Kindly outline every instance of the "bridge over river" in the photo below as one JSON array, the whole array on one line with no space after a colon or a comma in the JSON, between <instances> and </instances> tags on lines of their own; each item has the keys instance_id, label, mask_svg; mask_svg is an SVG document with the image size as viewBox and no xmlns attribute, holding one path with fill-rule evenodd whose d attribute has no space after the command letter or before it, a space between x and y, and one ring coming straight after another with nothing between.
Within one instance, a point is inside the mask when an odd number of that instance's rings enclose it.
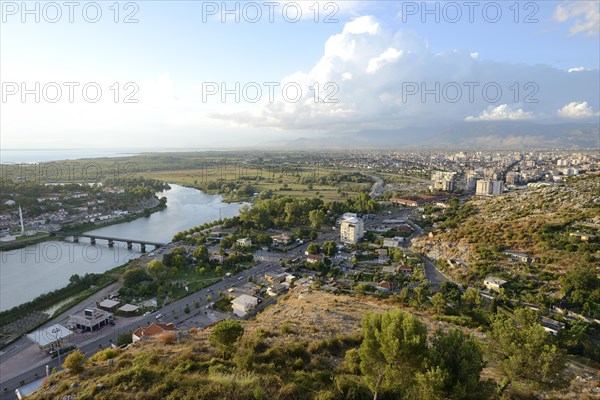
<instances>
[{"instance_id":1,"label":"bridge over river","mask_svg":"<svg viewBox=\"0 0 600 400\"><path fill-rule=\"evenodd\" d=\"M62 235L64 238L71 237L74 243L79 243L80 238L90 238L90 244L96 244L96 240L106 240L109 247L113 247L115 242L119 242L126 243L128 250L132 248L134 243L140 245L142 253L146 251L146 245L154 246L155 249L166 246L166 243L143 240L124 238L120 238L112 236L99 235L86 233L82 233L74 234L65 233Z\"/></svg>"}]
</instances>

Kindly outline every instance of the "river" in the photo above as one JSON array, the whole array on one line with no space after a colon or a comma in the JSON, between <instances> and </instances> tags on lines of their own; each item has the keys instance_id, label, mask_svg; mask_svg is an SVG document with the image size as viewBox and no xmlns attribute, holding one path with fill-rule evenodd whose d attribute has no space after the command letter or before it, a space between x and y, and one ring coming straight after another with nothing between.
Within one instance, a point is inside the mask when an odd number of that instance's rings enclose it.
<instances>
[{"instance_id":1,"label":"river","mask_svg":"<svg viewBox=\"0 0 600 400\"><path fill-rule=\"evenodd\" d=\"M134 246L133 250L127 250L124 244L115 243L114 248L109 248L104 240L98 240L96 245L91 245L82 237L79 244L66 242L50 241L16 250L0 253L0 312L31 300L42 294L65 286L72 274L99 273L123 264L129 260L140 256L139 247ZM236 216L242 203L223 203L220 195L208 195L198 190L171 184L171 190L157 193L157 197L167 196L167 207L149 216L130 221L93 230L88 233L132 239L162 242L169 242L175 233L216 219Z\"/></svg>"}]
</instances>

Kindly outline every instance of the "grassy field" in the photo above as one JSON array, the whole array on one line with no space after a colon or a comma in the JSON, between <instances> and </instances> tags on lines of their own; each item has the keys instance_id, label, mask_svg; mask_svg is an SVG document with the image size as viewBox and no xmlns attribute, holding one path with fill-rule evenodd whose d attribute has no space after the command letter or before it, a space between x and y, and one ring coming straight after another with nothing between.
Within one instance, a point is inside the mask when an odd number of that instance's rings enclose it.
<instances>
[{"instance_id":1,"label":"grassy field","mask_svg":"<svg viewBox=\"0 0 600 400\"><path fill-rule=\"evenodd\" d=\"M372 181L361 182L326 179L332 176L362 172L323 161L315 161L312 154L249 152L197 152L183 153L168 153L143 154L133 156L71 160L43 163L26 167L12 166L3 170L3 177L8 178L26 177L30 181L41 183L59 182L76 183L95 183L110 180L112 184L117 184L122 180L144 177L201 189L210 182L233 183L254 186L256 193L265 190L272 190L277 193L300 198L319 196L325 201L343 200L346 196L352 197L362 190L370 188ZM311 180L314 186L309 188L307 182ZM285 184L289 190L280 190ZM318 182L322 177L327 182Z\"/></svg>"},{"instance_id":2,"label":"grassy field","mask_svg":"<svg viewBox=\"0 0 600 400\"><path fill-rule=\"evenodd\" d=\"M361 190L370 188L371 183L341 182L336 186L316 184L310 185L298 183L299 179L316 176L322 176L328 172L321 169L317 172L309 169L291 173L280 173L267 177L268 173L263 170L252 168L245 169L242 175L239 171L220 169L210 170L202 169L159 171L148 172L145 177L191 187L200 187L203 183L221 180L225 182L235 182L252 185L256 191L271 190L277 194L285 195L297 198L306 198L319 197L326 201L341 201L348 197L352 197L358 194ZM251 179L259 176L259 180Z\"/></svg>"}]
</instances>

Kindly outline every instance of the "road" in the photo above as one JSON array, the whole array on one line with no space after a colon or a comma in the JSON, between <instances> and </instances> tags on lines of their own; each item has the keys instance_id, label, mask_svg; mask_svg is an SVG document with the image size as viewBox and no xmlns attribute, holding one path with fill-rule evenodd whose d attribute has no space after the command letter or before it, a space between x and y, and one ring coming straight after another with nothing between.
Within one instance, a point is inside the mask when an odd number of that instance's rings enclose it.
<instances>
[{"instance_id":1,"label":"road","mask_svg":"<svg viewBox=\"0 0 600 400\"><path fill-rule=\"evenodd\" d=\"M239 286L248 281L249 277L257 278L268 272L280 270L279 263L280 258L294 258L303 256L311 240L285 253L259 250L255 254L255 259L261 261L257 265L230 277L221 280L208 287L179 300L172 302L146 317L118 318L116 326L107 326L96 332L77 335L74 340L80 349L89 356L117 341L119 334L126 332L131 332L142 326L147 326L153 322L167 323L172 322L178 325L182 325L183 317L199 323L192 325L199 327L205 326L215 322L208 317L206 295L210 295L212 302L219 300L218 292L224 291L233 286ZM45 376L47 367L61 369L59 360L46 357L40 360L40 354L32 351L35 345L26 338L21 338L13 349L0 356L0 399L15 399L14 389L28 383ZM10 359L19 353L28 350L39 360L20 373L10 370ZM95 305L95 301L88 299L85 303L74 307L46 324L47 326L64 321L69 315L90 305ZM314 242L321 243L328 240L334 240L338 235L337 229L319 236ZM189 315L184 312L185 306L189 306L192 311ZM199 309L195 308L194 302L200 303ZM162 258L161 250L155 257ZM162 316L157 319L158 314Z\"/></svg>"},{"instance_id":2,"label":"road","mask_svg":"<svg viewBox=\"0 0 600 400\"><path fill-rule=\"evenodd\" d=\"M213 323L215 318L210 318L210 312L207 308L206 296L210 295L213 302L220 299L218 292L227 290L229 287L242 285L251 277L256 278L266 273L279 270L279 260L283 258L291 259L302 257L311 241L307 242L285 253L260 250L255 253L255 259L261 261L257 265L230 277L221 280L208 287L165 306L154 313L145 317L119 318L115 326L108 326L97 332L78 335L76 341L80 343L79 348L89 356L117 341L119 334L125 332L131 332L139 327L148 325L157 321L157 316L161 315L158 321L164 323L172 322L181 326L184 321L189 319L188 324L194 322L193 326L202 327ZM46 366L59 369L61 364L58 359L51 360L49 357L45 357L27 368L24 372L18 373L7 368L7 360L27 348L36 346L22 337L15 348L0 356L0 400L16 398L14 391L17 387L45 376ZM425 275L433 288L438 288L441 283L448 280L441 272L437 270L432 262L425 257L421 257L425 267ZM366 223L366 227L377 225L386 219L395 218L406 218L416 210L404 209L403 210L385 215L368 216ZM313 242L320 243L330 240L335 240L338 236L338 229L333 230L319 236ZM87 306L79 305L58 317L48 322L47 326L61 322L70 314ZM405 242L409 246L411 238L423 234L421 228L407 220L416 232ZM187 305L192 311L189 315L183 311ZM156 257L162 257L162 252L157 252ZM201 304L199 308L195 307L194 302ZM92 303L92 298L87 301ZM38 353L36 358L40 359Z\"/></svg>"},{"instance_id":3,"label":"road","mask_svg":"<svg viewBox=\"0 0 600 400\"><path fill-rule=\"evenodd\" d=\"M206 296L210 295L213 302L221 299L218 295L219 291L224 291L229 287L243 285L251 276L256 278L270 271L280 270L278 263L269 263L265 261L228 278L223 279L208 287L179 300L173 302L146 317L118 318L117 325L105 327L97 332L78 335L74 340L83 344L77 346L90 357L100 349L109 347L111 343L116 341L120 333L133 331L142 326L147 326L153 322L167 323L172 322L178 325L188 316L184 311L187 304L193 310L189 316L200 321L196 326L201 327L214 322L204 314L207 305ZM0 394L0 399L15 399L14 389L23 385L45 376L47 364L50 369L55 368L60 369L59 359L51 359L47 357L31 366L24 372L16 374L8 369L6 358L35 345L23 337L21 345L9 355L5 355L5 359L0 365L0 386L3 390ZM47 324L48 326L58 322L65 318L57 318ZM299 246L298 251L303 252L307 245ZM197 310L193 304L197 301L201 306ZM159 319L155 318L159 315L163 315ZM179 319L174 319L176 314ZM76 309L82 309L79 305Z\"/></svg>"},{"instance_id":4,"label":"road","mask_svg":"<svg viewBox=\"0 0 600 400\"><path fill-rule=\"evenodd\" d=\"M422 261L424 265L425 278L429 281L429 286L434 290L439 290L442 283L445 282L450 282L450 280L441 272L437 269L433 263L428 258L424 256L420 256Z\"/></svg>"}]
</instances>

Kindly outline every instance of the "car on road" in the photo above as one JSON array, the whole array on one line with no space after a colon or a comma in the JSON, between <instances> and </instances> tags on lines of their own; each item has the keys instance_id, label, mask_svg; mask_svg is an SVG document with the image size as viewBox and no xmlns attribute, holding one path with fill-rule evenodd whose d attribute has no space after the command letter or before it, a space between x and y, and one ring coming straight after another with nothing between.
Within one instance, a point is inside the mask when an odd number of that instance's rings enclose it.
<instances>
[{"instance_id":1,"label":"car on road","mask_svg":"<svg viewBox=\"0 0 600 400\"><path fill-rule=\"evenodd\" d=\"M244 279L244 277L242 276L238 278L238 281L240 281Z\"/></svg>"},{"instance_id":2,"label":"car on road","mask_svg":"<svg viewBox=\"0 0 600 400\"><path fill-rule=\"evenodd\" d=\"M144 317L146 317L150 315L151 313L151 311L148 311L144 313L143 316Z\"/></svg>"},{"instance_id":3,"label":"car on road","mask_svg":"<svg viewBox=\"0 0 600 400\"><path fill-rule=\"evenodd\" d=\"M59 353L61 355L69 353L77 348L75 345L72 345L49 352L50 357L53 359L57 357L58 357Z\"/></svg>"},{"instance_id":4,"label":"car on road","mask_svg":"<svg viewBox=\"0 0 600 400\"><path fill-rule=\"evenodd\" d=\"M159 314L155 316L157 317L155 317L157 320L161 318L163 315L159 313Z\"/></svg>"}]
</instances>

